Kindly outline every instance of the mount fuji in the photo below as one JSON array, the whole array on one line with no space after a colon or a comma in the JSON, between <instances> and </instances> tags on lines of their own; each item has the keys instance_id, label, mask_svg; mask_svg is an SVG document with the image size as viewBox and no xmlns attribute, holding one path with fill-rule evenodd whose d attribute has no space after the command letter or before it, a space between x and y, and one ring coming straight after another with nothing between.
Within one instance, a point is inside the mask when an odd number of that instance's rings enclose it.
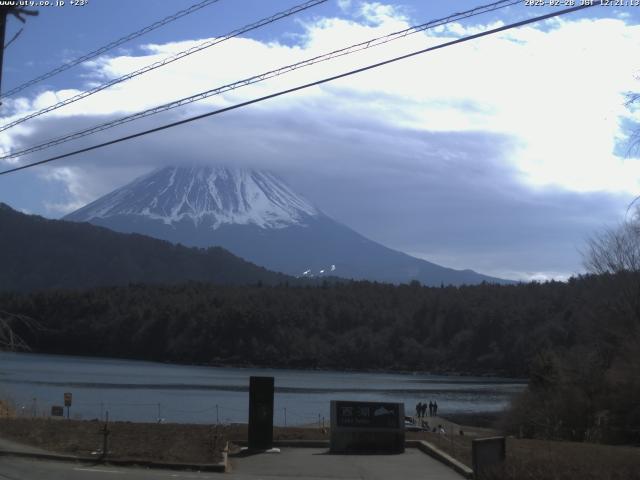
<instances>
[{"instance_id":1,"label":"mount fuji","mask_svg":"<svg viewBox=\"0 0 640 480\"><path fill-rule=\"evenodd\" d=\"M301 277L326 275L406 284L414 279L431 286L511 282L477 273L471 270L454 270L396 251L370 240L326 215L273 174L262 171L205 166L191 167L165 167L145 175L66 216L65 220L90 223L126 233L138 233L189 246L203 247L220 246L245 259L269 269Z\"/></svg>"}]
</instances>

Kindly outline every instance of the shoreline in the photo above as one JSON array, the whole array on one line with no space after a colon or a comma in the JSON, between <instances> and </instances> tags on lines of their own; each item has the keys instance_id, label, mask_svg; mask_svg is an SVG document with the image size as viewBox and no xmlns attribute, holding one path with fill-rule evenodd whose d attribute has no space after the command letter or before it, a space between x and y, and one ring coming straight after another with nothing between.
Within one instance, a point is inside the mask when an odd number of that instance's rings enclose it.
<instances>
[{"instance_id":1,"label":"shoreline","mask_svg":"<svg viewBox=\"0 0 640 480\"><path fill-rule=\"evenodd\" d=\"M459 425L463 427L470 427L495 430L507 411L502 411L500 412L478 412L442 414L442 418Z\"/></svg>"},{"instance_id":2,"label":"shoreline","mask_svg":"<svg viewBox=\"0 0 640 480\"><path fill-rule=\"evenodd\" d=\"M490 383L501 384L528 384L528 378L508 376L499 372L468 372L441 370L430 370L382 369L338 369L326 367L300 367L265 365L259 365L247 363L219 362L196 363L165 361L148 359L114 356L114 357L66 354L35 351L26 352L1 352L6 354L17 355L47 355L59 357L92 359L110 361L125 361L149 363L160 365L242 369L271 370L282 370L308 372L364 373L369 374L395 374L411 376L456 377L463 378L467 377L480 378ZM498 380L491 383L491 379Z\"/></svg>"}]
</instances>

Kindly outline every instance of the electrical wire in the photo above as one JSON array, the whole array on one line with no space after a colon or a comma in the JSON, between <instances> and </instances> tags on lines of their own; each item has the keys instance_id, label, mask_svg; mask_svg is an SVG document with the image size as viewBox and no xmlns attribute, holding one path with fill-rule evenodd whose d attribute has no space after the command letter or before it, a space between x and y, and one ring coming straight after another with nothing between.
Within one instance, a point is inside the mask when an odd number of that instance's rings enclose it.
<instances>
[{"instance_id":1,"label":"electrical wire","mask_svg":"<svg viewBox=\"0 0 640 480\"><path fill-rule=\"evenodd\" d=\"M177 108L188 104L285 74L295 70L385 44L425 30L510 6L521 2L521 0L504 0L450 15L445 17L427 22L385 35L381 36L324 54L241 80L145 110L88 128L48 140L40 144L4 155L0 155L0 160L8 159L43 150L124 124L162 112Z\"/></svg>"},{"instance_id":2,"label":"electrical wire","mask_svg":"<svg viewBox=\"0 0 640 480\"><path fill-rule=\"evenodd\" d=\"M35 78L15 87L2 95L2 97L9 97L35 84L52 77L75 66L90 60L127 42L143 35L174 21L214 3L216 3L221 0L204 0L185 9L179 11L172 15L168 16L161 20L157 21L152 24L118 39L93 51L81 56Z\"/></svg>"},{"instance_id":3,"label":"electrical wire","mask_svg":"<svg viewBox=\"0 0 640 480\"><path fill-rule=\"evenodd\" d=\"M106 89L177 61L181 59L223 42L247 32L254 30L325 2L329 0L309 0L304 3L295 6L291 8L262 19L258 21L235 30L226 34L221 37L210 39L200 44L124 75L99 85L89 90L84 91L69 98L17 119L7 124L0 126L0 132L22 123L28 120L42 115L78 101Z\"/></svg>"},{"instance_id":4,"label":"electrical wire","mask_svg":"<svg viewBox=\"0 0 640 480\"><path fill-rule=\"evenodd\" d=\"M448 47L518 27L599 5L595 3L589 3L542 15L481 32L423 49L390 59L336 75L264 96L230 106L150 129L73 151L28 164L1 171L0 176L51 162L133 139L219 114L291 93L366 71L429 52Z\"/></svg>"}]
</instances>

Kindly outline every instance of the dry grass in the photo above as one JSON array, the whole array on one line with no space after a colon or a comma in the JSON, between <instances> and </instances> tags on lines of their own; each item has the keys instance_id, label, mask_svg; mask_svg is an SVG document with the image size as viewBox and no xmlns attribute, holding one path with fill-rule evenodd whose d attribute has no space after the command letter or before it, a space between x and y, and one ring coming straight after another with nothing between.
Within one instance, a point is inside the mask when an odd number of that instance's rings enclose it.
<instances>
[{"instance_id":1,"label":"dry grass","mask_svg":"<svg viewBox=\"0 0 640 480\"><path fill-rule=\"evenodd\" d=\"M174 462L215 463L221 460L221 452L225 445L226 432L221 428L203 425L161 424L145 423L113 422L108 425L109 433L109 454L111 458L151 460ZM94 452L101 451L103 443L103 423L95 421L82 421L59 419L0 419L0 431L3 437L22 443L56 452L85 456L90 456Z\"/></svg>"},{"instance_id":2,"label":"dry grass","mask_svg":"<svg viewBox=\"0 0 640 480\"><path fill-rule=\"evenodd\" d=\"M571 480L575 479L586 480L640 480L640 448L635 447L613 446L582 443L553 441L508 439L507 446L507 462L502 470L489 478L497 480L534 480Z\"/></svg>"},{"instance_id":3,"label":"dry grass","mask_svg":"<svg viewBox=\"0 0 640 480\"><path fill-rule=\"evenodd\" d=\"M491 480L640 480L640 447L603 445L597 444L557 441L551 441L507 438L507 460L503 468L483 478ZM447 420L442 420L448 434L444 435L433 433L408 433L406 437L426 440L466 465L472 468L472 439L499 435L498 430L476 427L460 426ZM464 431L464 435L459 435L460 428Z\"/></svg>"},{"instance_id":4,"label":"dry grass","mask_svg":"<svg viewBox=\"0 0 640 480\"><path fill-rule=\"evenodd\" d=\"M487 480L640 480L640 447L614 446L584 443L507 438L507 460L503 468L486 476ZM466 465L472 467L472 442L474 437L470 435L460 436L448 436L429 433L414 435L431 443Z\"/></svg>"},{"instance_id":5,"label":"dry grass","mask_svg":"<svg viewBox=\"0 0 640 480\"><path fill-rule=\"evenodd\" d=\"M0 419L5 418L14 418L15 416L15 410L10 402L3 400L0 399Z\"/></svg>"},{"instance_id":6,"label":"dry grass","mask_svg":"<svg viewBox=\"0 0 640 480\"><path fill-rule=\"evenodd\" d=\"M191 463L215 463L221 459L221 452L227 441L235 442L247 441L247 425L226 425L166 424L119 422L111 422L109 426L109 457L114 458L123 458ZM103 422L68 420L61 418L0 418L0 431L2 436L11 440L51 451L89 457L95 452L101 451L103 442ZM316 428L274 427L274 440L311 440L320 439L329 440L328 432Z\"/></svg>"}]
</instances>

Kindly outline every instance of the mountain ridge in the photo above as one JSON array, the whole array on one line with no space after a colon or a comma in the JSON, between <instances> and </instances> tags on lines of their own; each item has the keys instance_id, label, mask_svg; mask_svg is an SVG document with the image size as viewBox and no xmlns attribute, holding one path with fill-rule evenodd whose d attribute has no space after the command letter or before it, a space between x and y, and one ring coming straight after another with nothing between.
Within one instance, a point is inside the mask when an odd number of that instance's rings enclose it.
<instances>
[{"instance_id":1,"label":"mountain ridge","mask_svg":"<svg viewBox=\"0 0 640 480\"><path fill-rule=\"evenodd\" d=\"M5 203L0 203L0 263L3 267L0 271L0 290L15 291L30 291L57 288L82 288L123 285L132 283L169 284L197 281L223 285L244 285L261 283L271 285L298 281L292 277L271 271L246 261L219 247L212 247L205 249L187 247L135 233L127 234L91 224L49 219L35 215L28 215L15 210Z\"/></svg>"}]
</instances>

